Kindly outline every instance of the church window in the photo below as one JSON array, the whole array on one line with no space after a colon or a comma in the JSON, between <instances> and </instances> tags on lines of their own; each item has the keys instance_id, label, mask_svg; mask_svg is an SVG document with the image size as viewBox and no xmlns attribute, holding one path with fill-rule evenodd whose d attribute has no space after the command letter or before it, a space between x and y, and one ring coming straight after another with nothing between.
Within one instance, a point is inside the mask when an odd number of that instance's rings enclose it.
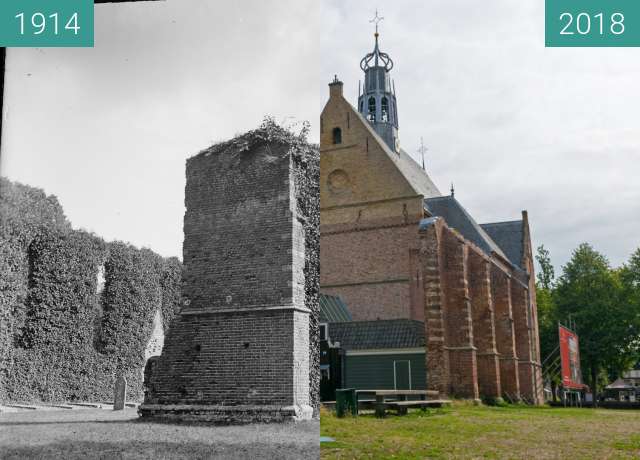
<instances>
[{"instance_id":1,"label":"church window","mask_svg":"<svg viewBox=\"0 0 640 460\"><path fill-rule=\"evenodd\" d=\"M374 97L370 97L368 101L368 120L372 122L375 122L376 118L376 102Z\"/></svg>"},{"instance_id":2,"label":"church window","mask_svg":"<svg viewBox=\"0 0 640 460\"><path fill-rule=\"evenodd\" d=\"M388 99L384 96L381 101L381 121L384 122L388 122L389 120L389 108Z\"/></svg>"},{"instance_id":3,"label":"church window","mask_svg":"<svg viewBox=\"0 0 640 460\"><path fill-rule=\"evenodd\" d=\"M341 144L342 142L342 140L341 129L337 127L333 129L333 144Z\"/></svg>"}]
</instances>

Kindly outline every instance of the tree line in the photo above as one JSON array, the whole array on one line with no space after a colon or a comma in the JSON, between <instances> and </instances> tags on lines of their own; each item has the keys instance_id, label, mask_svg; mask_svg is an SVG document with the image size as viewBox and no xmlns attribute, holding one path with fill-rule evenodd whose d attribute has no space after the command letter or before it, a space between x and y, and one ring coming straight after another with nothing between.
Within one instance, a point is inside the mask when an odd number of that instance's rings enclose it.
<instances>
[{"instance_id":1,"label":"tree line","mask_svg":"<svg viewBox=\"0 0 640 460\"><path fill-rule=\"evenodd\" d=\"M596 393L611 381L620 376L623 372L632 368L640 361L640 248L633 253L627 262L620 267L612 268L607 258L587 243L583 243L574 250L568 263L562 267L562 274L556 278L549 251L543 246L538 247L536 258L540 267L536 280L536 288L542 360L555 352L558 346L558 323L571 324L579 338L581 366L586 382Z\"/></svg>"}]
</instances>

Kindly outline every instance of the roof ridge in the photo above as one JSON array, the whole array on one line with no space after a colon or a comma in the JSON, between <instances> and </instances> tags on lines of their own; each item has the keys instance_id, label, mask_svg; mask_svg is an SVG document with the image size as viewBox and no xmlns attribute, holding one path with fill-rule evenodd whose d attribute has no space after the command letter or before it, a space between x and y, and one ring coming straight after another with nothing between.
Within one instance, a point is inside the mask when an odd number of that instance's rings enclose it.
<instances>
[{"instance_id":1,"label":"roof ridge","mask_svg":"<svg viewBox=\"0 0 640 460\"><path fill-rule=\"evenodd\" d=\"M492 222L479 224L479 225L484 226L492 226L517 223L521 223L524 221L521 219L518 220L503 221L497 222Z\"/></svg>"},{"instance_id":2,"label":"roof ridge","mask_svg":"<svg viewBox=\"0 0 640 460\"><path fill-rule=\"evenodd\" d=\"M476 233L480 241L476 241L469 235L465 235L463 228L457 228L457 231L461 233L464 237L479 247L484 251L488 253L494 252L506 260L509 261L503 250L485 230L473 217L459 201L454 196L448 195L450 196L438 197L439 198L448 198L448 202L457 207L458 211L470 225L472 231ZM448 222L446 216L443 216L448 225L456 230L456 225L452 222ZM424 199L428 207L428 201L436 199ZM430 208L429 212L433 212ZM437 211L434 212L437 216ZM445 201L444 199L440 201Z\"/></svg>"},{"instance_id":3,"label":"roof ridge","mask_svg":"<svg viewBox=\"0 0 640 460\"><path fill-rule=\"evenodd\" d=\"M349 324L359 324L366 323L379 324L393 322L407 322L424 323L421 321L409 318L393 318L391 319L384 319L368 320L364 320L350 321Z\"/></svg>"},{"instance_id":4,"label":"roof ridge","mask_svg":"<svg viewBox=\"0 0 640 460\"><path fill-rule=\"evenodd\" d=\"M436 200L449 199L454 198L450 195L440 195L442 196L436 196L423 199L426 201Z\"/></svg>"},{"instance_id":5,"label":"roof ridge","mask_svg":"<svg viewBox=\"0 0 640 460\"><path fill-rule=\"evenodd\" d=\"M398 153L393 151L360 112L347 101L345 100L346 103L351 110L359 119L364 124L365 128L395 165L400 174L411 188L418 194L426 196L430 196L434 193L440 194L441 193L429 174L404 150L400 148ZM416 170L425 177L419 178L414 177ZM407 162L404 157L411 160L412 164Z\"/></svg>"}]
</instances>

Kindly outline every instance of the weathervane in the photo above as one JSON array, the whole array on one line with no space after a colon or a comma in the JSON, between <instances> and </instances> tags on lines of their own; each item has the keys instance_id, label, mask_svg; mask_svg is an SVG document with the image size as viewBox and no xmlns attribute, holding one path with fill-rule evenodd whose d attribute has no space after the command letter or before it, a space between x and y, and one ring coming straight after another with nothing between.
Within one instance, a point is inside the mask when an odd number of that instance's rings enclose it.
<instances>
[{"instance_id":1,"label":"weathervane","mask_svg":"<svg viewBox=\"0 0 640 460\"><path fill-rule=\"evenodd\" d=\"M428 150L429 149L424 146L423 138L421 136L421 144L419 150L418 148L418 153L422 154L421 155L422 161L422 166L423 170L426 170L425 165L425 154Z\"/></svg>"},{"instance_id":2,"label":"weathervane","mask_svg":"<svg viewBox=\"0 0 640 460\"><path fill-rule=\"evenodd\" d=\"M378 34L378 25L380 21L384 20L384 17L380 17L378 14L378 10L376 8L374 18L369 21L371 23L375 23L376 33L376 37Z\"/></svg>"}]
</instances>

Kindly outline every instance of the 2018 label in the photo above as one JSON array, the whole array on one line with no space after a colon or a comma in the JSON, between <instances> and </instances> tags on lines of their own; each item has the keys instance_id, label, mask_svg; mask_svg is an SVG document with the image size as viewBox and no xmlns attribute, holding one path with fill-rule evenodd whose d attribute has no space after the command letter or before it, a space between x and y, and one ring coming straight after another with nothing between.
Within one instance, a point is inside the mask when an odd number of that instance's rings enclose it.
<instances>
[{"instance_id":1,"label":"2018 label","mask_svg":"<svg viewBox=\"0 0 640 460\"><path fill-rule=\"evenodd\" d=\"M545 0L545 47L640 47L640 0Z\"/></svg>"},{"instance_id":2,"label":"2018 label","mask_svg":"<svg viewBox=\"0 0 640 460\"><path fill-rule=\"evenodd\" d=\"M574 14L567 12L563 12L560 16L560 20L565 25L560 32L561 35L572 35L576 33L583 35L592 33L592 18L595 26L593 33L599 33L601 36L607 32L615 35L619 35L623 34L625 30L624 21L624 15L618 12L611 14L606 29L605 26L604 14L601 12L592 16L584 12L579 13L574 19Z\"/></svg>"}]
</instances>

